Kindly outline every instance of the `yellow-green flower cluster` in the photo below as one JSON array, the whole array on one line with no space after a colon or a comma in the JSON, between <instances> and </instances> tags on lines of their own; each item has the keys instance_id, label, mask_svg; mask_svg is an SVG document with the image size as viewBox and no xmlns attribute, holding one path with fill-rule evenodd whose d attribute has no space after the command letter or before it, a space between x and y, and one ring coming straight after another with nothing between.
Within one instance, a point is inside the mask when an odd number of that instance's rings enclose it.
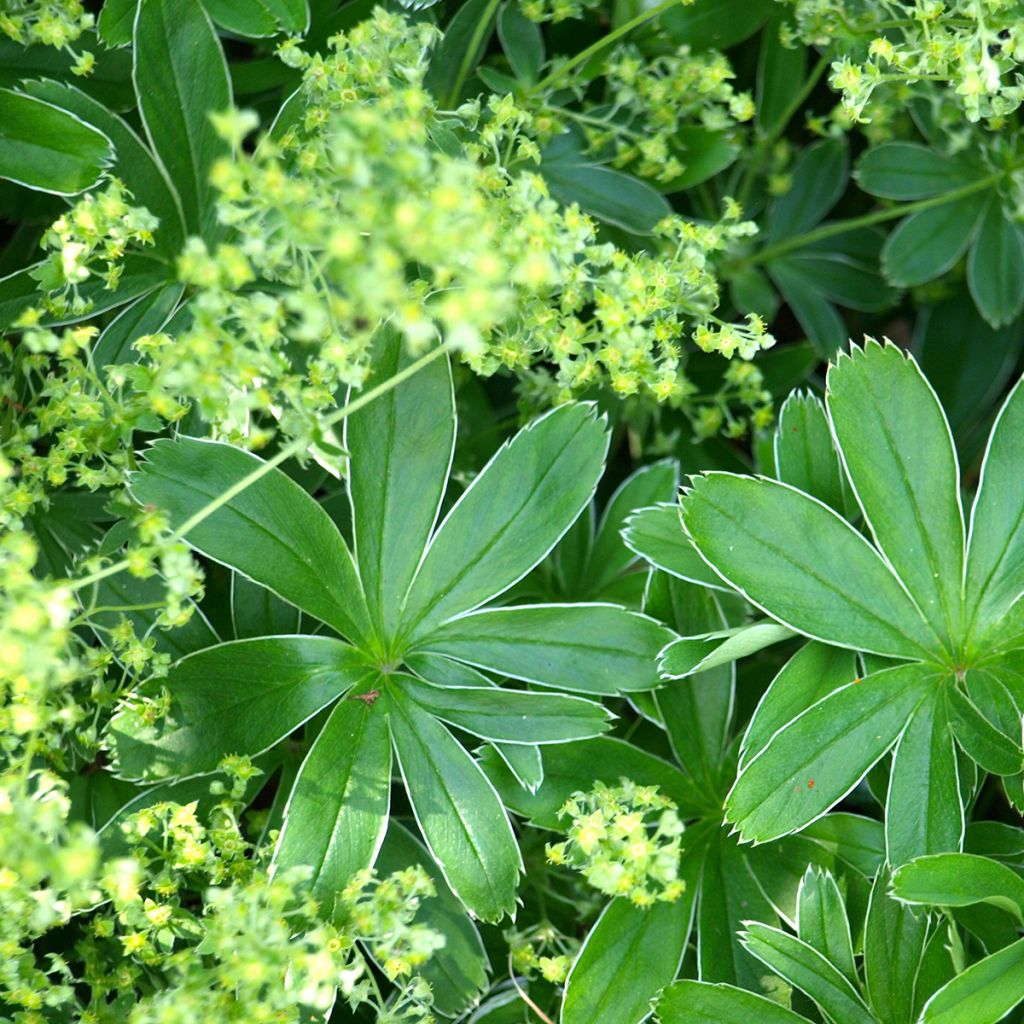
<instances>
[{"instance_id":1,"label":"yellow-green flower cluster","mask_svg":"<svg viewBox=\"0 0 1024 1024\"><path fill-rule=\"evenodd\" d=\"M95 19L80 0L0 0L0 33L23 45L43 45L65 50L77 58L71 72L78 75L87 75L94 67L94 56L91 52L75 53L70 45L92 27Z\"/></svg>"},{"instance_id":2,"label":"yellow-green flower cluster","mask_svg":"<svg viewBox=\"0 0 1024 1024\"><path fill-rule=\"evenodd\" d=\"M151 245L159 221L144 208L130 205L128 192L119 180L111 179L104 189L87 194L45 231L40 244L47 255L45 261L31 273L44 291L44 311L59 316L82 316L91 310L93 303L79 292L79 286L91 277L101 277L107 290L116 290L123 270L123 259L130 248ZM32 326L39 319L39 310L33 310L22 316L18 326Z\"/></svg>"},{"instance_id":3,"label":"yellow-green flower cluster","mask_svg":"<svg viewBox=\"0 0 1024 1024\"><path fill-rule=\"evenodd\" d=\"M559 816L572 818L565 842L547 845L547 860L553 864L570 866L581 872L590 884L607 895L625 897L638 906L648 907L659 901L675 901L686 887L678 877L681 838L684 828L675 805L654 786L639 786L624 778L616 788L599 782L589 793L576 792L559 811Z\"/></svg>"},{"instance_id":4,"label":"yellow-green flower cluster","mask_svg":"<svg viewBox=\"0 0 1024 1024\"><path fill-rule=\"evenodd\" d=\"M509 930L504 936L508 944L510 968L517 974L527 977L538 975L551 984L560 984L564 982L579 949L580 941L558 931L550 922L545 921L525 931Z\"/></svg>"},{"instance_id":5,"label":"yellow-green flower cluster","mask_svg":"<svg viewBox=\"0 0 1024 1024\"><path fill-rule=\"evenodd\" d=\"M950 109L949 121L966 116L971 122L983 121L995 131L1004 127L1006 117L1021 105L1024 95L1020 66L1024 61L1024 28L1017 5L1006 0L878 0L854 4L844 0L792 0L798 36L816 46L834 46L838 57L831 65L830 84L841 93L845 114L853 121L865 122L882 118L892 100L884 94L926 83L932 102Z\"/></svg>"}]
</instances>

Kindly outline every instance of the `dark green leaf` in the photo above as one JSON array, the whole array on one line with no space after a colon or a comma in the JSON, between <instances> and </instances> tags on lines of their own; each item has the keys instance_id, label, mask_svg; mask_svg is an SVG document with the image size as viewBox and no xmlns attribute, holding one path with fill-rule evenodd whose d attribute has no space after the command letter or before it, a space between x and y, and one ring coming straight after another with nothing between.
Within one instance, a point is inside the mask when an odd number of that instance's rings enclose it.
<instances>
[{"instance_id":1,"label":"dark green leaf","mask_svg":"<svg viewBox=\"0 0 1024 1024\"><path fill-rule=\"evenodd\" d=\"M893 876L893 892L898 899L907 903L930 906L960 907L983 903L992 905L1012 915L1019 925L1024 925L1024 879L1010 867L988 858L966 853L942 853L918 858L898 869Z\"/></svg>"},{"instance_id":2,"label":"dark green leaf","mask_svg":"<svg viewBox=\"0 0 1024 1024\"><path fill-rule=\"evenodd\" d=\"M910 715L936 683L935 673L918 663L887 669L841 688L808 709L773 736L761 752L747 763L726 800L726 814L744 839L764 841L794 832L821 816L848 793L895 742Z\"/></svg>"},{"instance_id":3,"label":"dark green leaf","mask_svg":"<svg viewBox=\"0 0 1024 1024\"><path fill-rule=\"evenodd\" d=\"M592 404L566 404L534 422L501 448L462 496L436 531L410 590L403 619L406 631L422 637L447 619L485 603L519 580L550 551L590 500L602 471L609 437Z\"/></svg>"},{"instance_id":4,"label":"dark green leaf","mask_svg":"<svg viewBox=\"0 0 1024 1024\"><path fill-rule=\"evenodd\" d=\"M797 932L799 939L815 949L850 981L856 984L857 978L852 937L844 900L837 883L831 872L809 867L801 882L798 898Z\"/></svg>"},{"instance_id":5,"label":"dark green leaf","mask_svg":"<svg viewBox=\"0 0 1024 1024\"><path fill-rule=\"evenodd\" d=\"M780 18L774 18L767 23L761 36L756 88L756 110L755 121L760 134L771 137L781 132L794 112L794 105L799 99L807 74L807 48L799 43L782 44L779 33L785 22Z\"/></svg>"},{"instance_id":6,"label":"dark green leaf","mask_svg":"<svg viewBox=\"0 0 1024 1024\"><path fill-rule=\"evenodd\" d=\"M164 686L172 697L168 715L148 726L132 704L121 710L111 722L110 731L121 776L156 780L214 771L223 757L236 754L255 755L267 749L359 682L370 672L366 663L353 648L335 639L319 637L290 637L227 642L187 656L171 667L167 677L148 689L159 693Z\"/></svg>"},{"instance_id":7,"label":"dark green leaf","mask_svg":"<svg viewBox=\"0 0 1024 1024\"><path fill-rule=\"evenodd\" d=\"M775 467L777 478L818 499L841 514L844 510L844 476L832 438L830 426L822 403L813 395L797 391L789 396L781 408L774 441Z\"/></svg>"},{"instance_id":8,"label":"dark green leaf","mask_svg":"<svg viewBox=\"0 0 1024 1024\"><path fill-rule=\"evenodd\" d=\"M793 261L780 260L768 265L769 273L806 335L821 355L830 358L846 344L850 333L836 308L825 296L812 277L808 276L805 270Z\"/></svg>"},{"instance_id":9,"label":"dark green leaf","mask_svg":"<svg viewBox=\"0 0 1024 1024\"><path fill-rule=\"evenodd\" d=\"M434 47L424 84L436 98L441 109L452 109L457 106L467 81L481 59L493 31L499 0L468 0L455 14L446 28L443 39Z\"/></svg>"},{"instance_id":10,"label":"dark green leaf","mask_svg":"<svg viewBox=\"0 0 1024 1024\"><path fill-rule=\"evenodd\" d=\"M683 500L683 516L686 529L703 557L734 587L774 618L814 639L897 657L920 657L937 649L937 639L889 567L859 533L829 508L791 488L773 481L713 473L694 478L691 492Z\"/></svg>"},{"instance_id":11,"label":"dark green leaf","mask_svg":"<svg viewBox=\"0 0 1024 1024\"><path fill-rule=\"evenodd\" d=\"M861 188L873 195L884 198L900 200L916 200L940 195L963 186L970 178L969 168L923 145L901 141L891 141L872 147L859 159L854 176Z\"/></svg>"},{"instance_id":12,"label":"dark green leaf","mask_svg":"<svg viewBox=\"0 0 1024 1024\"><path fill-rule=\"evenodd\" d=\"M171 283L144 296L129 305L107 325L98 338L92 352L92 365L100 374L108 365L136 362L137 355L131 346L141 336L158 333L167 323L185 289L181 284Z\"/></svg>"},{"instance_id":13,"label":"dark green leaf","mask_svg":"<svg viewBox=\"0 0 1024 1024\"><path fill-rule=\"evenodd\" d=\"M656 1005L656 1014L659 1024L769 1024L808 1024L806 1018L765 997L728 985L707 983L694 980L682 980L671 985L661 994Z\"/></svg>"},{"instance_id":14,"label":"dark green leaf","mask_svg":"<svg viewBox=\"0 0 1024 1024\"><path fill-rule=\"evenodd\" d=\"M703 560L682 528L680 507L676 504L663 504L636 511L626 519L622 532L623 540L629 548L657 567L674 576L707 587L727 591L732 590Z\"/></svg>"},{"instance_id":15,"label":"dark green leaf","mask_svg":"<svg viewBox=\"0 0 1024 1024\"><path fill-rule=\"evenodd\" d=\"M188 532L186 540L201 553L232 568L353 639L364 640L369 631L365 602L351 557L343 539L326 513L305 491L279 470L273 470L243 489ZM229 445L181 437L177 441L159 440L146 453L146 461L131 482L132 495L141 503L154 505L168 513L172 526L178 528L214 500L236 487L264 464L257 457Z\"/></svg>"},{"instance_id":16,"label":"dark green leaf","mask_svg":"<svg viewBox=\"0 0 1024 1024\"><path fill-rule=\"evenodd\" d=\"M769 237L774 241L806 232L822 220L846 189L848 176L848 152L845 137L818 141L801 152L793 166L790 189L772 204L768 215Z\"/></svg>"},{"instance_id":17,"label":"dark green leaf","mask_svg":"<svg viewBox=\"0 0 1024 1024\"><path fill-rule=\"evenodd\" d=\"M1016 738L1009 736L988 720L966 693L955 685L945 687L945 692L951 726L958 744L982 769L997 775L1008 776L1016 774L1024 768L1024 752L1020 744L1021 729L1020 716L1016 715Z\"/></svg>"},{"instance_id":18,"label":"dark green leaf","mask_svg":"<svg viewBox=\"0 0 1024 1024\"><path fill-rule=\"evenodd\" d=\"M696 0L692 3L674 6L661 16L658 23L670 40L677 45L685 45L696 51L710 48L725 49L753 35L771 13L774 5L769 0Z\"/></svg>"},{"instance_id":19,"label":"dark green leaf","mask_svg":"<svg viewBox=\"0 0 1024 1024\"><path fill-rule=\"evenodd\" d=\"M649 617L613 605L595 604L521 606L486 610L457 617L420 642L422 649L525 681L584 693L607 694L653 689L660 684L655 658L673 635Z\"/></svg>"},{"instance_id":20,"label":"dark green leaf","mask_svg":"<svg viewBox=\"0 0 1024 1024\"><path fill-rule=\"evenodd\" d=\"M545 56L544 40L539 25L529 19L515 2L510 2L503 7L498 17L497 28L503 50L516 76L524 83L531 84L536 81Z\"/></svg>"},{"instance_id":21,"label":"dark green leaf","mask_svg":"<svg viewBox=\"0 0 1024 1024\"><path fill-rule=\"evenodd\" d=\"M331 918L339 892L349 884L356 873L372 867L387 829L390 799L391 769L391 747L386 710L383 704L358 700L359 693L351 693L339 701L303 761L285 810L283 827L274 854L274 868L281 870L304 864L313 868L309 883L324 915ZM361 684L359 692L364 694L375 680L372 676Z\"/></svg>"},{"instance_id":22,"label":"dark green leaf","mask_svg":"<svg viewBox=\"0 0 1024 1024\"><path fill-rule=\"evenodd\" d=\"M232 573L230 603L231 617L235 638L240 639L255 637L293 634L299 632L300 614L296 607L284 601L271 591L237 573Z\"/></svg>"},{"instance_id":23,"label":"dark green leaf","mask_svg":"<svg viewBox=\"0 0 1024 1024\"><path fill-rule=\"evenodd\" d=\"M303 35L308 27L309 15L306 0L203 0L203 5L214 20L225 29L245 37L254 38L270 36L282 31L294 35Z\"/></svg>"},{"instance_id":24,"label":"dark green leaf","mask_svg":"<svg viewBox=\"0 0 1024 1024\"><path fill-rule=\"evenodd\" d=\"M921 1024L995 1024L1024 999L1024 939L1021 939L973 965L953 979L929 999L920 1016Z\"/></svg>"},{"instance_id":25,"label":"dark green leaf","mask_svg":"<svg viewBox=\"0 0 1024 1024\"><path fill-rule=\"evenodd\" d=\"M399 687L388 686L386 706L390 712L390 724L399 765L419 828L452 891L473 914L486 921L495 921L514 910L517 884L522 863L515 837L496 792L472 758L439 722L404 696Z\"/></svg>"},{"instance_id":26,"label":"dark green leaf","mask_svg":"<svg viewBox=\"0 0 1024 1024\"><path fill-rule=\"evenodd\" d=\"M105 0L97 24L100 37L109 47L119 47L128 45L132 39L133 27L139 0Z\"/></svg>"},{"instance_id":27,"label":"dark green leaf","mask_svg":"<svg viewBox=\"0 0 1024 1024\"><path fill-rule=\"evenodd\" d=\"M968 285L980 313L992 327L999 328L1012 322L1024 307L1024 240L1016 223L1004 210L1001 197L993 196L990 200L973 243L968 261Z\"/></svg>"}]
</instances>

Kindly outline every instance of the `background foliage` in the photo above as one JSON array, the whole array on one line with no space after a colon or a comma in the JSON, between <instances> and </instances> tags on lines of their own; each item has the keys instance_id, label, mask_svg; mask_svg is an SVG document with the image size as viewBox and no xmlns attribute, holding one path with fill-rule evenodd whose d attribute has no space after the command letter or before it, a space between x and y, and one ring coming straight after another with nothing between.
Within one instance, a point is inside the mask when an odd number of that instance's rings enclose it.
<instances>
[{"instance_id":1,"label":"background foliage","mask_svg":"<svg viewBox=\"0 0 1024 1024\"><path fill-rule=\"evenodd\" d=\"M10 1022L375 1021L741 1022L990 1024L1024 1019L1024 601L1024 392L1016 385L1024 336L1024 165L1018 152L1024 12L1015 0L481 0L377 4L368 0L0 0L0 569L0 1013Z\"/></svg>"}]
</instances>

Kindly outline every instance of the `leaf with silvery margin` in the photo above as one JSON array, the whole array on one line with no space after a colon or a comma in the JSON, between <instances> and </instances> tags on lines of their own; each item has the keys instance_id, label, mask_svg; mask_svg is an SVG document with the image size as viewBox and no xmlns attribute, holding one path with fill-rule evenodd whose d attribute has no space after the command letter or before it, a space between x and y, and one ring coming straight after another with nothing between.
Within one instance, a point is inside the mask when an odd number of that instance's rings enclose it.
<instances>
[{"instance_id":1,"label":"leaf with silvery margin","mask_svg":"<svg viewBox=\"0 0 1024 1024\"><path fill-rule=\"evenodd\" d=\"M809 867L802 880L798 896L797 934L800 939L815 949L853 983L858 983L852 937L844 899L835 878L831 872Z\"/></svg>"},{"instance_id":2,"label":"leaf with silvery margin","mask_svg":"<svg viewBox=\"0 0 1024 1024\"><path fill-rule=\"evenodd\" d=\"M117 712L110 723L109 734L120 776L158 781L214 771L223 757L230 754L256 755L272 746L366 677L371 669L358 650L333 638L307 636L265 638L226 642L189 655L172 665L165 677L143 687L142 696L156 696L165 688L173 696L167 716L150 725L131 704Z\"/></svg>"},{"instance_id":3,"label":"leaf with silvery margin","mask_svg":"<svg viewBox=\"0 0 1024 1024\"><path fill-rule=\"evenodd\" d=\"M743 840L768 841L799 830L824 814L852 790L864 775L895 744L909 717L930 692L938 678L934 670L918 662L887 669L841 687L800 714L771 738L764 748L744 766L726 801L726 820L734 825Z\"/></svg>"},{"instance_id":4,"label":"leaf with silvery margin","mask_svg":"<svg viewBox=\"0 0 1024 1024\"><path fill-rule=\"evenodd\" d=\"M455 504L432 536L405 602L402 629L412 642L431 634L441 623L490 601L524 577L554 547L592 497L602 472L609 439L606 425L591 403L571 403L560 407L534 421L501 447Z\"/></svg>"},{"instance_id":5,"label":"leaf with silvery margin","mask_svg":"<svg viewBox=\"0 0 1024 1024\"><path fill-rule=\"evenodd\" d=\"M920 1018L921 1024L996 1024L1024 1000L1024 939L1020 939L967 968L932 995L922 1010Z\"/></svg>"},{"instance_id":6,"label":"leaf with silvery margin","mask_svg":"<svg viewBox=\"0 0 1024 1024\"><path fill-rule=\"evenodd\" d=\"M843 471L833 441L830 424L824 407L818 397L794 390L782 405L774 436L775 475L778 479L818 499L841 514L845 511L845 484Z\"/></svg>"},{"instance_id":7,"label":"leaf with silvery margin","mask_svg":"<svg viewBox=\"0 0 1024 1024\"><path fill-rule=\"evenodd\" d=\"M442 724L403 694L400 687L389 685L384 694L396 756L417 824L430 851L453 892L472 914L486 921L495 921L514 911L517 885L523 866L519 848L498 794L478 765Z\"/></svg>"},{"instance_id":8,"label":"leaf with silvery margin","mask_svg":"<svg viewBox=\"0 0 1024 1024\"><path fill-rule=\"evenodd\" d=\"M731 985L710 983L688 979L675 982L663 991L656 1004L656 1019L661 1024L740 1024L809 1024L806 1018L770 999Z\"/></svg>"}]
</instances>

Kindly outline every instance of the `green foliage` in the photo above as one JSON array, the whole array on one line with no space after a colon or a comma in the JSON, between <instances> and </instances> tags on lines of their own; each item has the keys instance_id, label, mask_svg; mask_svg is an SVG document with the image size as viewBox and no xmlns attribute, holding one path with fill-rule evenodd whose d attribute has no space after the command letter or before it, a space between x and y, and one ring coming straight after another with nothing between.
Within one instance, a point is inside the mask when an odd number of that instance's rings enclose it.
<instances>
[{"instance_id":1,"label":"green foliage","mask_svg":"<svg viewBox=\"0 0 1024 1024\"><path fill-rule=\"evenodd\" d=\"M0 0L0 792L0 1024L177 1024L184 1021L549 1023L1014 1024L1024 1019L1024 497L1022 92L1020 6L1003 0L616 0L95 0Z\"/></svg>"}]
</instances>

